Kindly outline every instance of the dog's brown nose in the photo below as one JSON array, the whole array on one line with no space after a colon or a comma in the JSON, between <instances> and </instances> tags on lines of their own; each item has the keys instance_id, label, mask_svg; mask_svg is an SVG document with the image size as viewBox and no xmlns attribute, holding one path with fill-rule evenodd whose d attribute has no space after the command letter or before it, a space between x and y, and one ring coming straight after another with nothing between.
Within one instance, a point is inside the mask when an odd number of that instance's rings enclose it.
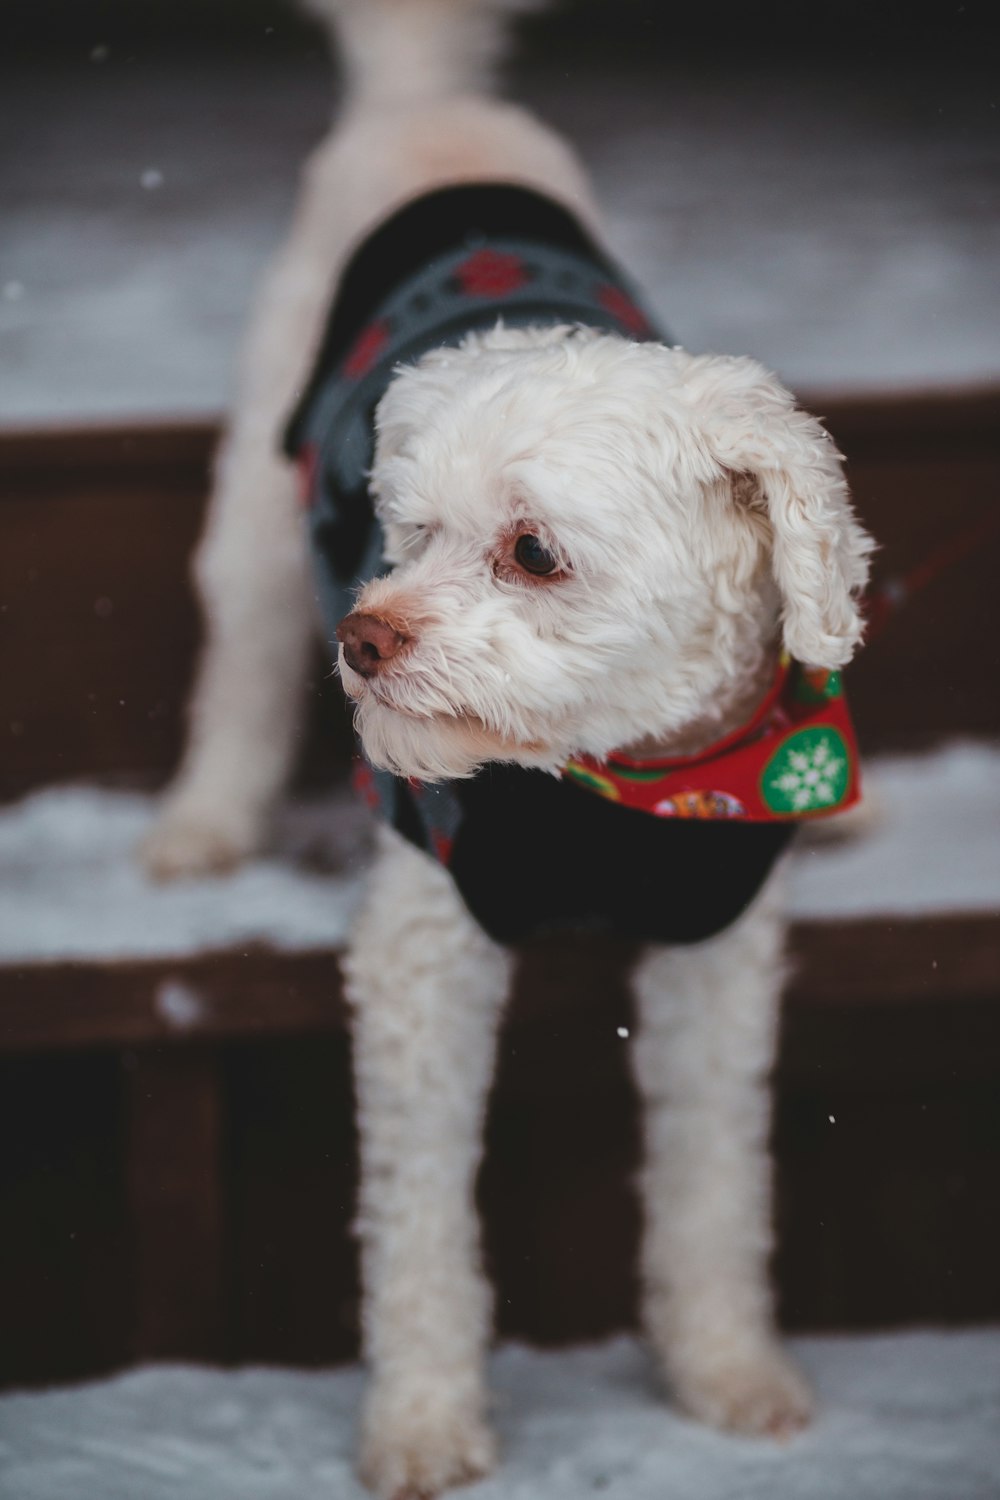
<instances>
[{"instance_id":1,"label":"dog's brown nose","mask_svg":"<svg viewBox=\"0 0 1000 1500\"><path fill-rule=\"evenodd\" d=\"M373 615L352 613L342 620L337 628L336 634L344 649L344 654L350 668L363 677L370 677L378 671L384 662L394 657L409 638L386 621Z\"/></svg>"}]
</instances>

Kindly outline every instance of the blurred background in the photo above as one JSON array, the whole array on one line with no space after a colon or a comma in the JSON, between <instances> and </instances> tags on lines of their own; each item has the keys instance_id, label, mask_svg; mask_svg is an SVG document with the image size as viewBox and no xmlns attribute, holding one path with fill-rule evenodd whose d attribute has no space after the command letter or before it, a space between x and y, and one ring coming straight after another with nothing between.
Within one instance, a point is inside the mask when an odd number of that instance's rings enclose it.
<instances>
[{"instance_id":1,"label":"blurred background","mask_svg":"<svg viewBox=\"0 0 1000 1500\"><path fill-rule=\"evenodd\" d=\"M735 3L680 7L663 0L577 0L522 27L523 43L510 74L512 89L578 143L598 181L612 241L685 345L753 352L795 386L826 392L942 388L997 377L997 114L989 4ZM324 42L285 0L146 0L8 0L5 11L2 315L4 346L0 407L5 422L218 413L229 393L233 356L257 274L282 233L293 199L299 162L330 119L333 80Z\"/></svg>"},{"instance_id":2,"label":"blurred background","mask_svg":"<svg viewBox=\"0 0 1000 1500\"><path fill-rule=\"evenodd\" d=\"M278 0L5 0L0 152L0 1140L0 1378L8 1387L78 1378L154 1357L329 1364L357 1351L352 1099L336 958L364 856L365 828L343 787L350 733L326 663L317 657L312 721L295 795L266 858L224 881L148 890L130 856L177 756L199 626L186 574L208 487L210 459L254 285L290 214L299 163L328 123L337 87L321 35ZM994 5L826 3L577 0L523 24L508 88L574 139L595 175L612 245L679 343L758 356L826 418L847 459L862 516L880 541L879 584L914 592L847 676L878 804L864 837L800 848L793 867L794 953L778 1082L779 1294L788 1327L838 1330L1000 1318L1000 749L997 504L1000 475L1000 108ZM529 949L505 1037L481 1192L502 1331L557 1345L634 1327L637 1127L627 1063L623 948L575 943Z\"/></svg>"}]
</instances>

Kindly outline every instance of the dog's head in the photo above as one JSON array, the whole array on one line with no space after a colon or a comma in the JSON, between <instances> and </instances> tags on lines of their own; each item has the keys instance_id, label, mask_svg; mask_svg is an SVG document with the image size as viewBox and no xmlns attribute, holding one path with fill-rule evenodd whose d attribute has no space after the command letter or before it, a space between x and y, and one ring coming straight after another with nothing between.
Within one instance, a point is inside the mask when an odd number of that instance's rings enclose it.
<instances>
[{"instance_id":1,"label":"dog's head","mask_svg":"<svg viewBox=\"0 0 1000 1500\"><path fill-rule=\"evenodd\" d=\"M870 542L852 514L837 452L825 432L761 366L748 359L706 356L574 329L498 330L435 353L397 374L379 407L372 486L393 572L366 585L340 630L340 668L366 752L374 763L426 780L467 775L491 759L556 769L570 756L653 742L668 744L695 726L716 726L744 687L765 673L779 641L803 664L834 669L848 661L863 632L856 598L866 579Z\"/></svg>"}]
</instances>

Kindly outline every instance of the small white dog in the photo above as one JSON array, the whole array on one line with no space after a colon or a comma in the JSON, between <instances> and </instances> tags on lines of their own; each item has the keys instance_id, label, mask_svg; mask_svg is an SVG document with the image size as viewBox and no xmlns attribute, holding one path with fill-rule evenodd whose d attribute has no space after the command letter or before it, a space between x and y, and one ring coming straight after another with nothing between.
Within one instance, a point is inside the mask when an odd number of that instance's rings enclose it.
<instances>
[{"instance_id":1,"label":"small white dog","mask_svg":"<svg viewBox=\"0 0 1000 1500\"><path fill-rule=\"evenodd\" d=\"M821 427L755 362L698 356L628 335L635 310L612 284L605 318L531 316L530 297L507 320L420 355L395 374L379 404L371 484L391 572L366 583L341 629L340 668L367 754L391 799L414 777L445 788L408 789L385 830L347 962L361 1128L364 1339L373 1374L364 1419L362 1474L382 1496L427 1496L488 1471L494 1460L483 1368L491 1316L472 1197L496 1037L513 961L503 940L529 930L529 903L545 895L544 925L580 916L647 939L633 976L639 1021L633 1061L646 1108L644 1283L646 1327L678 1400L693 1415L730 1430L784 1435L809 1419L810 1395L775 1337L768 1277L770 1238L769 1087L782 975L782 922L769 871L787 834L787 816L846 805L854 784L836 731L806 727L798 759L775 761L773 747L796 723L787 684L826 712L837 695L836 678L790 672L780 657L834 674L858 645L869 542L852 515L836 452ZM262 294L196 569L208 626L185 763L143 852L158 877L226 868L257 849L293 758L314 615L307 532L280 432L307 383L334 282L357 245L383 292L402 280L418 320L420 264L391 275L371 247L399 207L460 184L516 184L521 203L538 196L566 227L570 271L550 267L556 307L578 268L598 265L596 215L581 168L566 145L522 111L489 98L483 83L502 42L502 0L313 0L339 27L354 85L343 119L310 160L291 237ZM353 297L340 297L333 319L348 319L347 361L321 360L292 441L323 468L340 460L309 439L330 420L327 376L365 381L385 347L385 319L352 328ZM512 297L539 266L487 244L477 287L450 261L450 290ZM371 539L354 530L349 565L314 517L318 552L347 578ZM733 750L752 758L736 791L703 780ZM469 827L489 828L461 878L447 864ZM485 782L510 793L488 817L478 796ZM607 827L614 869L594 869ZM758 833L750 879L733 881ZM577 840L568 859L550 863L563 838ZM547 893L573 886L569 906Z\"/></svg>"}]
</instances>

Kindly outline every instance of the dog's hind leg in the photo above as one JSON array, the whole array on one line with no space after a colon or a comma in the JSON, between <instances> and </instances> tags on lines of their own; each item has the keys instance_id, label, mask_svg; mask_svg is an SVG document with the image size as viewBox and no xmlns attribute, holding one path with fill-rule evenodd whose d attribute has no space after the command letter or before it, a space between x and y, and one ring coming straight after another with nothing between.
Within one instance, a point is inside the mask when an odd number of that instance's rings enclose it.
<instances>
[{"instance_id":1,"label":"dog's hind leg","mask_svg":"<svg viewBox=\"0 0 1000 1500\"><path fill-rule=\"evenodd\" d=\"M771 1247L770 1087L782 978L782 923L772 888L737 924L719 937L692 947L646 950L633 977L640 1021L633 1062L645 1105L644 1236L643 1262L646 1328L679 1403L693 1414L719 1428L783 1436L807 1423L812 1405L806 1385L780 1348L774 1327L768 1263Z\"/></svg>"},{"instance_id":2,"label":"dog's hind leg","mask_svg":"<svg viewBox=\"0 0 1000 1500\"><path fill-rule=\"evenodd\" d=\"M474 1191L487 1096L493 1072L496 1033L509 981L510 957L483 934L464 907L447 872L393 834L383 830L381 850L346 965L348 993L354 1012L354 1044L362 1174L358 1225L362 1248L364 1344L371 1371L362 1438L361 1475L381 1496L428 1495L487 1472L494 1460L494 1441L486 1419L484 1356L491 1325L491 1295L481 1267Z\"/></svg>"}]
</instances>

